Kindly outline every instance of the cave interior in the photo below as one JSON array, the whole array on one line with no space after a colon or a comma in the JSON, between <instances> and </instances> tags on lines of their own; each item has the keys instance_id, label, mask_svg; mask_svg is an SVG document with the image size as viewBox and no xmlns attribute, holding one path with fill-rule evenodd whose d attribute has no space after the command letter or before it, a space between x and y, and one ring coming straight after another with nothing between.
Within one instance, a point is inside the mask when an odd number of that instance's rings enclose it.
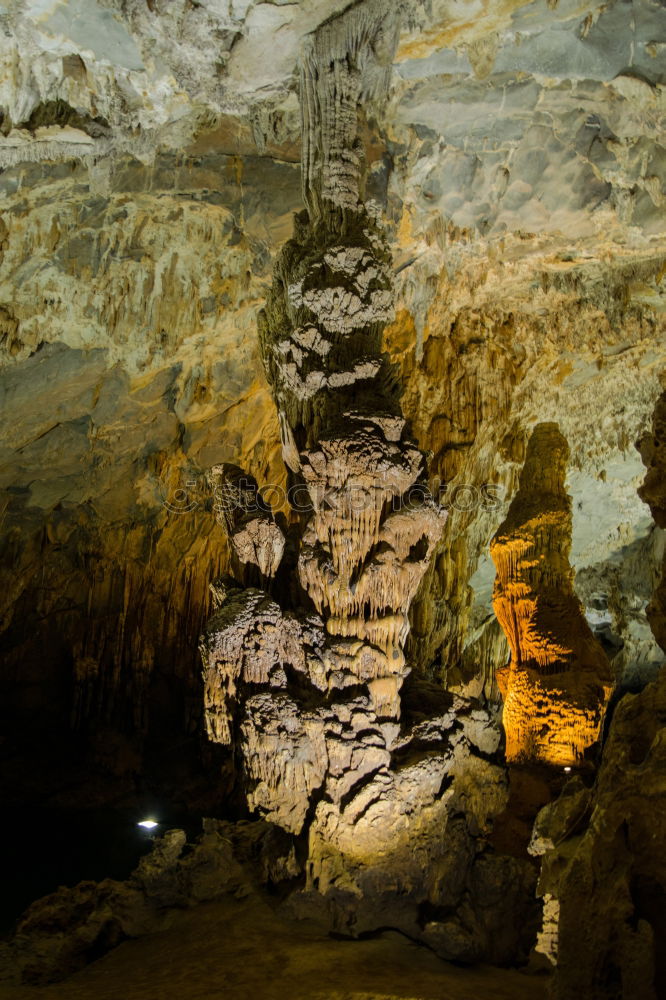
<instances>
[{"instance_id":1,"label":"cave interior","mask_svg":"<svg viewBox=\"0 0 666 1000\"><path fill-rule=\"evenodd\" d=\"M502 1000L663 1000L666 990L666 13L663 0L2 0L0 10L0 801L4 849L0 923L0 1000L204 1000Z\"/></svg>"}]
</instances>

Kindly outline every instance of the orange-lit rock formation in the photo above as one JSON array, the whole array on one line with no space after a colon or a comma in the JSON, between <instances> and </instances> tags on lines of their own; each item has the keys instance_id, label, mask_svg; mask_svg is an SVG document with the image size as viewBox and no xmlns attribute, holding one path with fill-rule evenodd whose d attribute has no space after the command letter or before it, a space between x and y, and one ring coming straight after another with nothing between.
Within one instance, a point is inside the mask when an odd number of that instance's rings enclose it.
<instances>
[{"instance_id":1,"label":"orange-lit rock formation","mask_svg":"<svg viewBox=\"0 0 666 1000\"><path fill-rule=\"evenodd\" d=\"M506 753L508 761L537 760L556 765L571 765L580 761L586 749L598 740L604 709L611 690L611 673L607 658L591 631L573 589L573 574L569 561L572 526L571 500L565 489L568 447L556 424L538 424L530 439L518 490L505 519L491 542L491 554L497 570L492 605L511 647L511 662L497 677L504 701L503 722L506 735Z\"/></svg>"}]
</instances>

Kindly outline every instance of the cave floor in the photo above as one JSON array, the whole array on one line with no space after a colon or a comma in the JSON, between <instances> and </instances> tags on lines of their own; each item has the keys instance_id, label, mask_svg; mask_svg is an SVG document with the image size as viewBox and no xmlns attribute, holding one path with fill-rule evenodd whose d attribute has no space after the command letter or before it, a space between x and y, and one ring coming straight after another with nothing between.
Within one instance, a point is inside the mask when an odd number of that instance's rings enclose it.
<instances>
[{"instance_id":1,"label":"cave floor","mask_svg":"<svg viewBox=\"0 0 666 1000\"><path fill-rule=\"evenodd\" d=\"M284 920L259 898L251 896L242 900L227 899L178 913L167 930L126 943L63 982L45 987L0 987L0 1000L130 1000L328 1000L491 1000L535 1000L546 996L548 978L488 967L463 968L440 961L433 953L392 932L360 941L334 940L309 922Z\"/></svg>"}]
</instances>

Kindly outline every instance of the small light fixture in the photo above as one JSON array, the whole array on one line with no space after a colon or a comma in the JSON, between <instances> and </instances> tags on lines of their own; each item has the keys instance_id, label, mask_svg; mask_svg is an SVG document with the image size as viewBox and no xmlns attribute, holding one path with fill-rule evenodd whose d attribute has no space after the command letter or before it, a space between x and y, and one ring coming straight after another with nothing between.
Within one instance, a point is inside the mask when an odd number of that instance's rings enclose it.
<instances>
[{"instance_id":1,"label":"small light fixture","mask_svg":"<svg viewBox=\"0 0 666 1000\"><path fill-rule=\"evenodd\" d=\"M142 828L146 830L153 830L159 825L158 822L152 819L147 819L140 821L137 825Z\"/></svg>"},{"instance_id":2,"label":"small light fixture","mask_svg":"<svg viewBox=\"0 0 666 1000\"><path fill-rule=\"evenodd\" d=\"M571 772L572 768L571 766L565 766L564 768L564 772L567 773Z\"/></svg>"}]
</instances>

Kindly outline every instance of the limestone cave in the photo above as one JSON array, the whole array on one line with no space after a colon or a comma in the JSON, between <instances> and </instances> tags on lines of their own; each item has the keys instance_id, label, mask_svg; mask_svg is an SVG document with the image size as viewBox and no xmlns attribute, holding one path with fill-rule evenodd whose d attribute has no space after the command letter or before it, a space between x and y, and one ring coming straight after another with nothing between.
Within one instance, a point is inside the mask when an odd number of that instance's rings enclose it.
<instances>
[{"instance_id":1,"label":"limestone cave","mask_svg":"<svg viewBox=\"0 0 666 1000\"><path fill-rule=\"evenodd\" d=\"M656 0L0 0L0 796L3 836L0 947L0 1000L665 1000L666 996L666 5Z\"/></svg>"}]
</instances>

